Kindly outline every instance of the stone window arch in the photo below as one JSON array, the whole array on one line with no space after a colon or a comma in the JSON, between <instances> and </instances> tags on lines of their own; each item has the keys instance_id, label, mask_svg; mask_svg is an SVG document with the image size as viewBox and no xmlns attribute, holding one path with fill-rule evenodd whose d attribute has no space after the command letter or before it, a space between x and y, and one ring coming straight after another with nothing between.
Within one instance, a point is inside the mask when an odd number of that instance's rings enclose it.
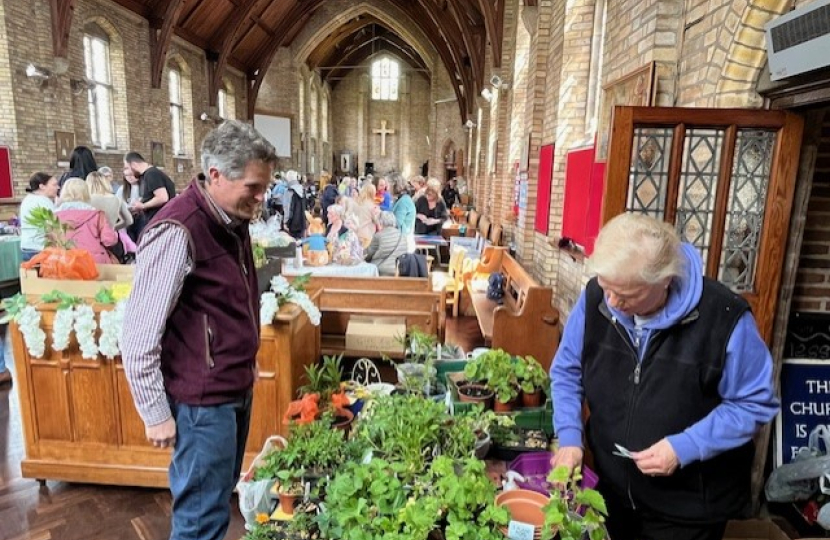
<instances>
[{"instance_id":1,"label":"stone window arch","mask_svg":"<svg viewBox=\"0 0 830 540\"><path fill-rule=\"evenodd\" d=\"M371 71L372 85L372 99L382 101L398 101L398 90L400 75L400 66L398 62L387 56L385 56L372 63Z\"/></svg>"},{"instance_id":2,"label":"stone window arch","mask_svg":"<svg viewBox=\"0 0 830 540\"><path fill-rule=\"evenodd\" d=\"M112 41L108 32L100 25L95 22L90 22L84 25L83 36L84 80L77 83L77 93L85 93L87 98L90 136L93 146L102 149L113 149L118 147L116 132L114 98L114 84L112 54Z\"/></svg>"},{"instance_id":3,"label":"stone window arch","mask_svg":"<svg viewBox=\"0 0 830 540\"><path fill-rule=\"evenodd\" d=\"M236 99L234 85L226 79L223 79L222 84L218 92L217 101L218 114L222 118L228 120L236 120Z\"/></svg>"},{"instance_id":4,"label":"stone window arch","mask_svg":"<svg viewBox=\"0 0 830 540\"><path fill-rule=\"evenodd\" d=\"M172 152L173 156L182 157L193 154L193 113L191 73L188 65L180 55L172 55L167 65L166 73L171 126Z\"/></svg>"}]
</instances>

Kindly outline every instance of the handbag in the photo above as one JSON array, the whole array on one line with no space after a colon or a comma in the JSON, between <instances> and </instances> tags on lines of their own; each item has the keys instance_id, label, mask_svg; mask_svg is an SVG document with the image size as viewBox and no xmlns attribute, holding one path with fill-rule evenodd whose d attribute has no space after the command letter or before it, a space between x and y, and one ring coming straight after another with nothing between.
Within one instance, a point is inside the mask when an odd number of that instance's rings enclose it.
<instances>
[{"instance_id":1,"label":"handbag","mask_svg":"<svg viewBox=\"0 0 830 540\"><path fill-rule=\"evenodd\" d=\"M486 294L487 298L500 304L503 302L504 292L505 276L499 272L493 272L488 279L488 286Z\"/></svg>"}]
</instances>

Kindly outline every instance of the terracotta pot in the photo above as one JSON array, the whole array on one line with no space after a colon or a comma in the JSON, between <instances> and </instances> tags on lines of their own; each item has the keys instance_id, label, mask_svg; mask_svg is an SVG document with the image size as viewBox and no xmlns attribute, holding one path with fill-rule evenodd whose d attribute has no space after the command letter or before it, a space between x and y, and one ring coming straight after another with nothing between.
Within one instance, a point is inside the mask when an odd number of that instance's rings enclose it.
<instances>
[{"instance_id":1,"label":"terracotta pot","mask_svg":"<svg viewBox=\"0 0 830 540\"><path fill-rule=\"evenodd\" d=\"M332 424L332 428L340 429L344 431L347 434L354 420L354 413L347 409L341 408L337 408L334 414L335 418Z\"/></svg>"},{"instance_id":2,"label":"terracotta pot","mask_svg":"<svg viewBox=\"0 0 830 540\"><path fill-rule=\"evenodd\" d=\"M517 395L515 398L505 403L501 402L498 398L495 399L494 404L494 412L509 412L515 409L519 402L519 398Z\"/></svg>"},{"instance_id":3,"label":"terracotta pot","mask_svg":"<svg viewBox=\"0 0 830 540\"><path fill-rule=\"evenodd\" d=\"M280 507L282 512L288 515L293 515L295 507L296 500L298 496L294 494L285 493L279 492Z\"/></svg>"},{"instance_id":4,"label":"terracotta pot","mask_svg":"<svg viewBox=\"0 0 830 540\"><path fill-rule=\"evenodd\" d=\"M459 401L467 403L480 403L484 406L485 410L492 409L493 405L492 405L494 393L483 385L474 383L466 383L459 386L458 389Z\"/></svg>"},{"instance_id":5,"label":"terracotta pot","mask_svg":"<svg viewBox=\"0 0 830 540\"><path fill-rule=\"evenodd\" d=\"M534 392L529 394L524 392L523 391L521 397L523 407L541 407L542 395L541 389L537 388Z\"/></svg>"},{"instance_id":6,"label":"terracotta pot","mask_svg":"<svg viewBox=\"0 0 830 540\"><path fill-rule=\"evenodd\" d=\"M549 497L533 491L521 489L503 492L496 497L495 504L508 510L513 520L529 524L535 526L537 536L544 524L545 517L542 509L549 501Z\"/></svg>"}]
</instances>

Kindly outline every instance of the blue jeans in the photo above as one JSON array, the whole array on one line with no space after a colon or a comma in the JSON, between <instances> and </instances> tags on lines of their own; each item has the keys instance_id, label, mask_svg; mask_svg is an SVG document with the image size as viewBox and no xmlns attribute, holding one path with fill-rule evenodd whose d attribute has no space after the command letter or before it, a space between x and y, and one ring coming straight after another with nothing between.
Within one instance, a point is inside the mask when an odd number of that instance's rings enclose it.
<instances>
[{"instance_id":1,"label":"blue jeans","mask_svg":"<svg viewBox=\"0 0 830 540\"><path fill-rule=\"evenodd\" d=\"M191 406L183 404L171 403L172 414L177 424L177 436L169 472L170 487L173 498L172 530L170 540L223 540L229 525L230 515L230 498L240 473L249 426L252 397L250 391L247 397L231 403L213 406Z\"/></svg>"}]
</instances>

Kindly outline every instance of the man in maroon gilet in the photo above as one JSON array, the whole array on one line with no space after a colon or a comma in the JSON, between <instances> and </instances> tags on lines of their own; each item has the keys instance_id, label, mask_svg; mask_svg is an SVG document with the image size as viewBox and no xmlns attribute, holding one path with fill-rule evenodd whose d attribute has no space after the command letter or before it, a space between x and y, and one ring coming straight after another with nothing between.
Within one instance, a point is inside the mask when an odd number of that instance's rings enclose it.
<instances>
[{"instance_id":1,"label":"man in maroon gilet","mask_svg":"<svg viewBox=\"0 0 830 540\"><path fill-rule=\"evenodd\" d=\"M145 229L139 243L133 289L126 309L121 354L136 406L145 424L147 438L156 446L174 448L169 474L173 503L171 540L222 540L229 525L230 495L240 472L249 423L256 354L259 347L259 300L248 223L258 212L276 162L274 147L246 123L228 121L207 135L202 145L202 163L205 180L196 179L158 212Z\"/></svg>"}]
</instances>

